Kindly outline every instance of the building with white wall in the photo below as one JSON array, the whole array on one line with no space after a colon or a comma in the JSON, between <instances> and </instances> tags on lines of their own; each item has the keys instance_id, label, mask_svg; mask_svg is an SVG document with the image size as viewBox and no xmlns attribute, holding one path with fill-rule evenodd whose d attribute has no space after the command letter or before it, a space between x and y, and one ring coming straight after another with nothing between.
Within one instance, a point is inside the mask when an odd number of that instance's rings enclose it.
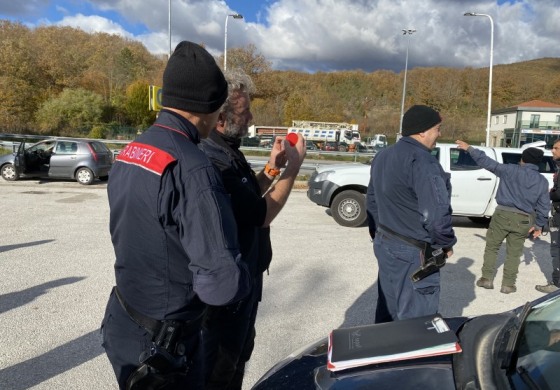
<instances>
[{"instance_id":1,"label":"building with white wall","mask_svg":"<svg viewBox=\"0 0 560 390\"><path fill-rule=\"evenodd\" d=\"M543 140L549 143L553 140L560 138L560 105L538 100L526 101L515 106L491 111L490 136L490 146L506 146L519 147L523 144Z\"/></svg>"}]
</instances>

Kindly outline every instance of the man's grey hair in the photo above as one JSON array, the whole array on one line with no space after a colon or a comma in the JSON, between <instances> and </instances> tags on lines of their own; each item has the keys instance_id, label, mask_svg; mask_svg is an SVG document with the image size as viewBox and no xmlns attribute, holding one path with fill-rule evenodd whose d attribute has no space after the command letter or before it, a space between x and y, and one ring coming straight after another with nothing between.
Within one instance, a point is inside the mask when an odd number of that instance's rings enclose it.
<instances>
[{"instance_id":1,"label":"man's grey hair","mask_svg":"<svg viewBox=\"0 0 560 390\"><path fill-rule=\"evenodd\" d=\"M235 69L225 71L224 75L228 84L228 96L226 100L222 106L220 112L225 113L229 111L230 107L230 100L235 92L247 92L249 96L253 95L256 91L255 86L250 76L248 75L242 70L238 68L233 68Z\"/></svg>"}]
</instances>

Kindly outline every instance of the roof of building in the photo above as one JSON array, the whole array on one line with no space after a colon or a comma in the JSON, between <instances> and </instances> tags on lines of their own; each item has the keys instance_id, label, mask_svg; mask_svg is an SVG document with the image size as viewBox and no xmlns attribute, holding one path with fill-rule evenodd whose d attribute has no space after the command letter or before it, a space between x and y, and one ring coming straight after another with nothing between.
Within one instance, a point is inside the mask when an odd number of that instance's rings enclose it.
<instances>
[{"instance_id":1,"label":"roof of building","mask_svg":"<svg viewBox=\"0 0 560 390\"><path fill-rule=\"evenodd\" d=\"M539 100L533 100L519 104L515 107L530 107L535 108L533 107L544 108L560 108L560 105L552 103Z\"/></svg>"},{"instance_id":2,"label":"roof of building","mask_svg":"<svg viewBox=\"0 0 560 390\"><path fill-rule=\"evenodd\" d=\"M560 104L551 103L540 100L533 100L517 104L517 105L492 111L492 113L500 113L520 111L535 111L556 112L560 111Z\"/></svg>"}]
</instances>

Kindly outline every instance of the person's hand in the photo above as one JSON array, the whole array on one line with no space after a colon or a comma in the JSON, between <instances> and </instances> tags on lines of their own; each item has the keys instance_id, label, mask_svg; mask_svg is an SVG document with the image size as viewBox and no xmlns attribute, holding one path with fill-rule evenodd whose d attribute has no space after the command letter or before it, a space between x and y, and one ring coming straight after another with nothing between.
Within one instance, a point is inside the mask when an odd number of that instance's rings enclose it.
<instances>
[{"instance_id":1,"label":"person's hand","mask_svg":"<svg viewBox=\"0 0 560 390\"><path fill-rule=\"evenodd\" d=\"M446 258L450 258L453 254L453 249L451 248L447 248L449 249L444 249L444 252L446 256Z\"/></svg>"},{"instance_id":2,"label":"person's hand","mask_svg":"<svg viewBox=\"0 0 560 390\"><path fill-rule=\"evenodd\" d=\"M469 144L465 142L460 140L456 140L457 147L462 150L466 150L465 151L469 148L470 145Z\"/></svg>"},{"instance_id":3,"label":"person's hand","mask_svg":"<svg viewBox=\"0 0 560 390\"><path fill-rule=\"evenodd\" d=\"M287 161L286 151L284 149L284 142L285 137L276 137L272 146L271 152L268 163L271 168L278 169L285 168Z\"/></svg>"},{"instance_id":4,"label":"person's hand","mask_svg":"<svg viewBox=\"0 0 560 390\"><path fill-rule=\"evenodd\" d=\"M304 160L306 153L305 139L301 134L297 134L299 139L293 148L288 141L284 140L283 144L286 155L288 162L287 169L293 170L297 170L296 175L299 170Z\"/></svg>"},{"instance_id":5,"label":"person's hand","mask_svg":"<svg viewBox=\"0 0 560 390\"><path fill-rule=\"evenodd\" d=\"M529 236L530 235L532 234L532 238L534 239L540 236L542 232L542 229L536 229L535 227L531 227L528 232Z\"/></svg>"}]
</instances>

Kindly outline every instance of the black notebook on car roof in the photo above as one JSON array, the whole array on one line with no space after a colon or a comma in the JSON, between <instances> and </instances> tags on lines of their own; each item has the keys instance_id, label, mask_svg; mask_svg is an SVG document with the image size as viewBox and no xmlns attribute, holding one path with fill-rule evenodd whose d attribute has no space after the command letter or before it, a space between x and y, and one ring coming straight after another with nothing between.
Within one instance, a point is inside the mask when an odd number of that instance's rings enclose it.
<instances>
[{"instance_id":1,"label":"black notebook on car roof","mask_svg":"<svg viewBox=\"0 0 560 390\"><path fill-rule=\"evenodd\" d=\"M434 356L462 352L456 335L448 326L444 319L438 314L385 323L338 329L333 330L329 335L328 356L327 368L331 371L337 371L372 364L415 358Z\"/></svg>"}]
</instances>

